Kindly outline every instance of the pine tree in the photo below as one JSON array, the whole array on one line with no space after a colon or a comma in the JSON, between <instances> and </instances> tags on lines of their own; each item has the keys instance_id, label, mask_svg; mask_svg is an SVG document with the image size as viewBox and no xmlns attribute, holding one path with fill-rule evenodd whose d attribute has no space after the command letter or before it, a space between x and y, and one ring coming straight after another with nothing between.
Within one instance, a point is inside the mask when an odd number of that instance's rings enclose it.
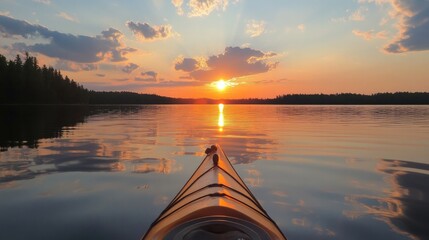
<instances>
[{"instance_id":1,"label":"pine tree","mask_svg":"<svg viewBox=\"0 0 429 240\"><path fill-rule=\"evenodd\" d=\"M36 57L33 57L26 53L24 63L18 54L14 60L7 61L6 57L0 54L0 103L84 103L88 103L88 91L67 76L63 77L60 71L44 65L40 68Z\"/></svg>"}]
</instances>

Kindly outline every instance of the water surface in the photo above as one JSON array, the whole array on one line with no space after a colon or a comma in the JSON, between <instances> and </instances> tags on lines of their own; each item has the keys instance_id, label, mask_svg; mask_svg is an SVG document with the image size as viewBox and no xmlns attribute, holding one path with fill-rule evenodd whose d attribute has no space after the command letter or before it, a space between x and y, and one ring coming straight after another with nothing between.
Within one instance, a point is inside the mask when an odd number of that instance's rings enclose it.
<instances>
[{"instance_id":1,"label":"water surface","mask_svg":"<svg viewBox=\"0 0 429 240\"><path fill-rule=\"evenodd\" d=\"M191 175L203 158L205 148L214 143L219 143L251 190L289 239L429 239L429 141L429 106L286 106L226 105L221 113L218 105L191 105L141 106L0 106L0 239L139 239Z\"/></svg>"}]
</instances>

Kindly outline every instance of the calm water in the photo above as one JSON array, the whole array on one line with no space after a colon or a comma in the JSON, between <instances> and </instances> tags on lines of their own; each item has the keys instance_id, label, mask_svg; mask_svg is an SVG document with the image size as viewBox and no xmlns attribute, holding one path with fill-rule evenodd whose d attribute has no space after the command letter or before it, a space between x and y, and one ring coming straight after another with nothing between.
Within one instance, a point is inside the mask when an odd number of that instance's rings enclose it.
<instances>
[{"instance_id":1,"label":"calm water","mask_svg":"<svg viewBox=\"0 0 429 240\"><path fill-rule=\"evenodd\" d=\"M67 107L0 107L0 239L139 239L189 177L202 159L204 148L218 142L235 165L236 169L271 216L289 239L429 239L429 106L281 106L227 105L221 114L217 105L179 105L175 106Z\"/></svg>"}]
</instances>

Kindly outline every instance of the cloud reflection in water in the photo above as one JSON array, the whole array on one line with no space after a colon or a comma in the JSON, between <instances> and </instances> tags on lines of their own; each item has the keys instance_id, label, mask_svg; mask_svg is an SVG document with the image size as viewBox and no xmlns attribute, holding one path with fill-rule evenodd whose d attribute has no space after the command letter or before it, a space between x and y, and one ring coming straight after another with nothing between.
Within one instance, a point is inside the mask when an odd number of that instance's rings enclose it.
<instances>
[{"instance_id":1,"label":"cloud reflection in water","mask_svg":"<svg viewBox=\"0 0 429 240\"><path fill-rule=\"evenodd\" d=\"M358 218L365 214L371 214L384 221L394 230L400 233L419 240L429 239L429 232L426 230L429 225L429 184L429 164L397 160L381 159L376 170L389 175L388 182L392 188L386 191L387 197L380 197L361 195L353 195L346 198L347 201L365 210L363 211L346 211L344 214L350 218Z\"/></svg>"},{"instance_id":2,"label":"cloud reflection in water","mask_svg":"<svg viewBox=\"0 0 429 240\"><path fill-rule=\"evenodd\" d=\"M168 156L180 156L184 155L200 159L207 144L218 143L224 146L233 164L247 164L257 160L270 158L266 152L272 152L276 145L275 141L255 128L248 128L247 123L243 122L247 119L247 115L234 115L229 118L227 127L225 124L224 105L217 105L217 111L202 112L194 115L195 121L174 115L186 113L186 111L172 111L170 106L42 106L34 108L28 107L4 107L0 109L3 117L1 123L2 133L0 143L3 151L0 157L0 182L6 183L17 180L32 179L41 175L62 172L108 172L127 171L135 173L169 173L181 171L182 167L177 161ZM161 153L153 151L154 147L166 146L166 151ZM174 142L162 142L166 135L175 137ZM186 146L187 150L176 151L171 145ZM217 114L217 126L212 125L211 117ZM172 119L184 119L172 125ZM193 146L197 147L194 152L188 150ZM259 179L254 184L259 184L263 179ZM159 122L164 118L168 121ZM245 114L254 114L253 111ZM187 123L186 127L180 126Z\"/></svg>"}]
</instances>

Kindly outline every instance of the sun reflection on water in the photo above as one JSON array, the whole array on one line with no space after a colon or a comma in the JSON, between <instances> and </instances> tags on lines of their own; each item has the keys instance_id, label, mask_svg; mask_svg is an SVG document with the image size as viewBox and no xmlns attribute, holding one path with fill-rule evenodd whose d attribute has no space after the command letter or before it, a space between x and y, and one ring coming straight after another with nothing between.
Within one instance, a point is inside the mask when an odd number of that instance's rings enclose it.
<instances>
[{"instance_id":1,"label":"sun reflection on water","mask_svg":"<svg viewBox=\"0 0 429 240\"><path fill-rule=\"evenodd\" d=\"M218 106L219 110L219 114L218 121L219 132L223 132L223 128L225 124L224 123L224 116L223 112L224 108L224 104L220 103Z\"/></svg>"}]
</instances>

